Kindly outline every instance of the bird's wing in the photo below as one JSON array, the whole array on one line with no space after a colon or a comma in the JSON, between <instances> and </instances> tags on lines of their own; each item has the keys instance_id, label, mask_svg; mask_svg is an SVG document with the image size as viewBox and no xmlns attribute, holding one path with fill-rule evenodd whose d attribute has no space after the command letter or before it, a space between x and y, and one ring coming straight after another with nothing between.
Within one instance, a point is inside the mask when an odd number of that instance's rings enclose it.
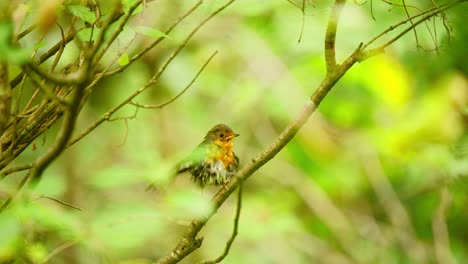
<instances>
[{"instance_id":1,"label":"bird's wing","mask_svg":"<svg viewBox=\"0 0 468 264\"><path fill-rule=\"evenodd\" d=\"M176 174L179 174L187 171L191 169L195 166L203 162L206 157L208 156L209 148L210 147L209 143L204 141L196 147L194 151L191 154L176 165Z\"/></svg>"}]
</instances>

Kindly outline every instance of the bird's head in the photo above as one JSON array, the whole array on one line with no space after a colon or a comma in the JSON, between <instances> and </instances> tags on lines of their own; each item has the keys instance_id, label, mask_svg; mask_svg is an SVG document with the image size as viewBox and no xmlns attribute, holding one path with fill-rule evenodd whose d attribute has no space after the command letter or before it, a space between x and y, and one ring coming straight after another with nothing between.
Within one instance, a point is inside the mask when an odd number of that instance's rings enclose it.
<instances>
[{"instance_id":1,"label":"bird's head","mask_svg":"<svg viewBox=\"0 0 468 264\"><path fill-rule=\"evenodd\" d=\"M224 147L225 146L230 145L232 148L232 143L234 138L240 135L235 133L234 133L232 129L226 125L222 124L219 124L215 126L205 135L205 140L210 140L214 142L216 144Z\"/></svg>"}]
</instances>

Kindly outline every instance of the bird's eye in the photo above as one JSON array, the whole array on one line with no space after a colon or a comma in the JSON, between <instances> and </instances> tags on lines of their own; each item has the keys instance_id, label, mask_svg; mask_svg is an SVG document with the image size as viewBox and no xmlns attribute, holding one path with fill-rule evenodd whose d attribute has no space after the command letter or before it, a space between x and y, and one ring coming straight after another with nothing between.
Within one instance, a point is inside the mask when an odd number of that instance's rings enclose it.
<instances>
[{"instance_id":1,"label":"bird's eye","mask_svg":"<svg viewBox=\"0 0 468 264\"><path fill-rule=\"evenodd\" d=\"M224 133L220 133L220 137L224 137Z\"/></svg>"}]
</instances>

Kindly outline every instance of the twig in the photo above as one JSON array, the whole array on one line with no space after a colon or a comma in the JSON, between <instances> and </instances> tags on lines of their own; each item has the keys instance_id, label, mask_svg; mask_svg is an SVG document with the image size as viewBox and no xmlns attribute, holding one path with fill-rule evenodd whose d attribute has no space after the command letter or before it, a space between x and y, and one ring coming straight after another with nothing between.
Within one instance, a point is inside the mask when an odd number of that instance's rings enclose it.
<instances>
[{"instance_id":1,"label":"twig","mask_svg":"<svg viewBox=\"0 0 468 264\"><path fill-rule=\"evenodd\" d=\"M51 253L46 256L42 262L39 263L43 264L48 263L50 259L64 250L77 244L79 241L74 240L76 241L70 240L72 241L68 241L62 244L51 252Z\"/></svg>"},{"instance_id":2,"label":"twig","mask_svg":"<svg viewBox=\"0 0 468 264\"><path fill-rule=\"evenodd\" d=\"M167 101L157 105L147 105L136 103L132 101L131 100L130 104L136 106L140 108L145 108L149 109L162 108L167 105L171 103L177 99L187 91L192 85L211 60L218 52L219 51L215 51L208 59L203 65L197 73L192 79L188 85L180 92L175 96Z\"/></svg>"},{"instance_id":3,"label":"twig","mask_svg":"<svg viewBox=\"0 0 468 264\"><path fill-rule=\"evenodd\" d=\"M405 0L402 0L402 4L406 14L412 26L412 27L414 34L417 47L418 51L420 47L419 42L418 35L416 29L416 28L413 23L411 16L409 13L407 6L405 2Z\"/></svg>"},{"instance_id":4,"label":"twig","mask_svg":"<svg viewBox=\"0 0 468 264\"><path fill-rule=\"evenodd\" d=\"M326 63L327 73L333 72L336 67L336 57L335 46L336 34L337 26L341 11L343 7L347 0L336 0L332 8L328 22L326 31L325 40L325 59Z\"/></svg>"},{"instance_id":5,"label":"twig","mask_svg":"<svg viewBox=\"0 0 468 264\"><path fill-rule=\"evenodd\" d=\"M242 183L239 184L237 202L236 214L235 214L233 230L232 234L230 238L227 242L224 251L220 256L213 260L209 261L202 261L197 264L211 264L220 263L229 253L231 247L238 233L238 227L240 216L241 209L242 205Z\"/></svg>"},{"instance_id":6,"label":"twig","mask_svg":"<svg viewBox=\"0 0 468 264\"><path fill-rule=\"evenodd\" d=\"M23 165L11 168L2 172L0 175L0 179L2 179L9 175L10 174L21 171L30 169L32 166L32 164L26 164L24 165Z\"/></svg>"},{"instance_id":7,"label":"twig","mask_svg":"<svg viewBox=\"0 0 468 264\"><path fill-rule=\"evenodd\" d=\"M43 195L42 195L37 198L34 200L38 200L43 198L51 200L58 203L74 209L81 211L83 211L83 209L82 208L71 204L60 200L55 198Z\"/></svg>"}]
</instances>

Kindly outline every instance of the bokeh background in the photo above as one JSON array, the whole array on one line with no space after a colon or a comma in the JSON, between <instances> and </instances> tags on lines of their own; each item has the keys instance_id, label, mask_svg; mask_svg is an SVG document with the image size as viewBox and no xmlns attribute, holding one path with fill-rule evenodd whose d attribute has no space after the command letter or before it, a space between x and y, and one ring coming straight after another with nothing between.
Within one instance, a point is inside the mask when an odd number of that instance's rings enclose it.
<instances>
[{"instance_id":1,"label":"bokeh background","mask_svg":"<svg viewBox=\"0 0 468 264\"><path fill-rule=\"evenodd\" d=\"M467 50L468 30L463 19L465 3L445 13L451 32L447 31L440 16L417 28L419 48L412 31L403 37L382 54L354 66L332 90L309 121L283 150L244 183L239 233L224 263L466 263L468 259L468 181L468 113ZM134 118L106 122L68 150L47 169L39 186L29 195L30 199L16 202L7 212L0 215L0 262L15 258L17 263L44 263L146 263L169 252L177 243L190 220L209 210L209 200L217 190L214 186L200 190L183 175L167 184L171 167L193 149L214 124L225 123L242 135L235 140L235 150L244 164L271 143L300 110L325 75L323 44L331 1L307 1L303 13L300 8L302 1L275 0L271 1L238 1L207 23L168 68L156 85L133 101L144 104L156 104L168 100L184 88L214 51L219 51L190 89L175 101L161 109L139 109ZM145 84L170 53L201 19L221 5L223 1L206 1L203 5L174 31L167 40L121 74L102 80L80 114L76 132L80 131ZM367 41L393 24L406 18L404 8L379 1L364 4L348 1L340 20L336 45L338 61L342 61L362 42ZM236 202L234 193L202 230L203 246L180 263L193 263L220 255L232 231ZM163 30L196 1L152 1L133 19L131 24L148 26ZM56 129L51 129L15 160L12 166L31 162L55 139ZM136 33L127 28L108 57L109 62ZM150 42L150 38L137 34L127 53L131 54ZM0 181L0 189L14 188L23 176L21 172ZM136 107L130 104L115 114L113 118L134 116ZM72 45L65 50L63 66L79 52ZM156 179L161 186L154 192L145 192L146 185ZM430 7L432 1L406 1L422 9ZM79 207L81 211L63 205L42 196L52 197ZM51 32L48 37L52 40L60 39L59 32ZM32 1L30 8L35 11L41 3ZM415 14L419 9L409 7L409 12ZM379 43L392 37L386 35Z\"/></svg>"}]
</instances>

